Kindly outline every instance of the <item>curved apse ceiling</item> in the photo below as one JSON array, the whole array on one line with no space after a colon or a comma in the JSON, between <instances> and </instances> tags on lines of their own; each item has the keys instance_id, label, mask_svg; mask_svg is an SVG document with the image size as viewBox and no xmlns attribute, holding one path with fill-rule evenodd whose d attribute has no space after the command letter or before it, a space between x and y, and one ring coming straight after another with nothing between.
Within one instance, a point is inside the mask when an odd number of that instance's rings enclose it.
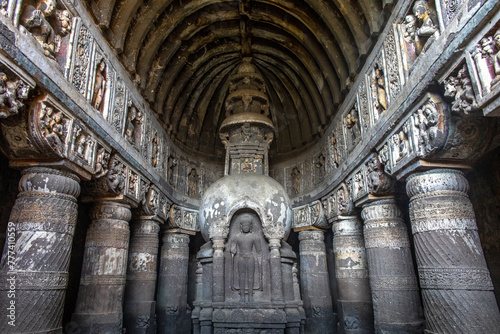
<instances>
[{"instance_id":1,"label":"curved apse ceiling","mask_svg":"<svg viewBox=\"0 0 500 334\"><path fill-rule=\"evenodd\" d=\"M318 140L331 120L346 91L346 83L355 76L381 27L388 16L382 7L393 1L381 0L243 0L237 1L217 0L87 0L87 7L142 93L175 142L196 151L219 156L224 152L218 136L218 130L225 116L224 105L230 78L243 57L252 57L252 62L264 78L270 102L270 114L276 130L275 140L271 147L271 155L281 155L293 152Z\"/></svg>"}]
</instances>

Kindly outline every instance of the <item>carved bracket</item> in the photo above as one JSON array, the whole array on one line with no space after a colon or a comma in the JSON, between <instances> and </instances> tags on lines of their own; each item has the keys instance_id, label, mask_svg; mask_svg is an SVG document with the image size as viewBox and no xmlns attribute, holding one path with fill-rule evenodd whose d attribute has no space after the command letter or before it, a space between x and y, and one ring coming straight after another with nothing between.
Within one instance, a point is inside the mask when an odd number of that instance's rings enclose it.
<instances>
[{"instance_id":1,"label":"carved bracket","mask_svg":"<svg viewBox=\"0 0 500 334\"><path fill-rule=\"evenodd\" d=\"M167 222L167 228L174 229L179 229L187 231L188 234L193 234L200 230L200 227L198 215L198 211L196 210L183 207L176 205L171 205L170 211Z\"/></svg>"},{"instance_id":2,"label":"carved bracket","mask_svg":"<svg viewBox=\"0 0 500 334\"><path fill-rule=\"evenodd\" d=\"M321 201L318 200L306 205L294 208L293 211L293 219L292 228L297 229L305 228L309 227L313 227L321 229L329 229L330 225L325 215L325 210Z\"/></svg>"},{"instance_id":3,"label":"carved bracket","mask_svg":"<svg viewBox=\"0 0 500 334\"><path fill-rule=\"evenodd\" d=\"M442 97L436 94L427 93L424 97L393 130L379 150L378 155L381 163L385 164L385 171L391 175L395 175L400 179L418 160L444 161L456 163L469 163L478 157L486 147L484 143L489 141L491 135L492 125L485 119L451 111L449 106L444 102Z\"/></svg>"},{"instance_id":4,"label":"carved bracket","mask_svg":"<svg viewBox=\"0 0 500 334\"><path fill-rule=\"evenodd\" d=\"M36 85L33 79L6 57L0 53L0 119L9 117L17 114L25 107L30 89L33 89Z\"/></svg>"}]
</instances>

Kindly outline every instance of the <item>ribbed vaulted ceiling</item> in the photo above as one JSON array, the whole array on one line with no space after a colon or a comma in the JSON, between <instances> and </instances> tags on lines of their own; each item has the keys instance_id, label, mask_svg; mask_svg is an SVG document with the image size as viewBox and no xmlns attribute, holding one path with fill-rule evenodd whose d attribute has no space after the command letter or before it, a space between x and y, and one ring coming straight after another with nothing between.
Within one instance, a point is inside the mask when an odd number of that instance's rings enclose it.
<instances>
[{"instance_id":1,"label":"ribbed vaulted ceiling","mask_svg":"<svg viewBox=\"0 0 500 334\"><path fill-rule=\"evenodd\" d=\"M392 1L372 0L242 0L238 1L218 0L87 0L89 10L145 97L173 139L195 150L210 154L220 154L222 148L217 135L219 127L225 116L224 105L230 77L243 57L252 57L252 62L265 80L270 101L271 117L277 131L272 153L289 153L318 139L332 118L345 93L346 82L354 77L384 20L383 4Z\"/></svg>"}]
</instances>

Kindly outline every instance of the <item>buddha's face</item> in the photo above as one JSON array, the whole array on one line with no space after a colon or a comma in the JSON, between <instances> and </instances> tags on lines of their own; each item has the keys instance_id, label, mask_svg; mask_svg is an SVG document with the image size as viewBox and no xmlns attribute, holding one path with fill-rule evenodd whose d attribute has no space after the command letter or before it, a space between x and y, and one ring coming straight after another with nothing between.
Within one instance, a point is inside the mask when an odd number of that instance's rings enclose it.
<instances>
[{"instance_id":1,"label":"buddha's face","mask_svg":"<svg viewBox=\"0 0 500 334\"><path fill-rule=\"evenodd\" d=\"M247 233L251 232L252 224L251 220L245 220L241 222L241 228L242 232Z\"/></svg>"}]
</instances>

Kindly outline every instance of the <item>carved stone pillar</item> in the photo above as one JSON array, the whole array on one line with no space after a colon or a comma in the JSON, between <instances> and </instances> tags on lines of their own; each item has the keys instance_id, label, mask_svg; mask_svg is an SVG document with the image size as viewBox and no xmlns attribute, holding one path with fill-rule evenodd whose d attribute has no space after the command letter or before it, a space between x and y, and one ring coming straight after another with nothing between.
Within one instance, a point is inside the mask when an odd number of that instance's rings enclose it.
<instances>
[{"instance_id":1,"label":"carved stone pillar","mask_svg":"<svg viewBox=\"0 0 500 334\"><path fill-rule=\"evenodd\" d=\"M68 279L68 270L72 243L77 216L77 206L76 199L80 192L79 178L71 173L48 168L28 168L23 171L19 186L20 192L11 213L7 231L7 237L0 267L0 303L4 317L0 322L0 333L62 333L62 319L64 302Z\"/></svg>"},{"instance_id":2,"label":"carved stone pillar","mask_svg":"<svg viewBox=\"0 0 500 334\"><path fill-rule=\"evenodd\" d=\"M124 306L124 327L127 333L137 334L156 333L155 322L155 295L157 272L157 260L159 241L158 234L160 230L159 221L153 216L141 216L133 220L131 227L131 232L130 247L128 259L127 282L126 284Z\"/></svg>"},{"instance_id":3,"label":"carved stone pillar","mask_svg":"<svg viewBox=\"0 0 500 334\"><path fill-rule=\"evenodd\" d=\"M423 333L423 315L417 281L414 269L407 230L400 211L394 199L376 200L364 206L362 213L364 221L364 234L370 279L370 285L372 293L376 332L400 334Z\"/></svg>"},{"instance_id":4,"label":"carved stone pillar","mask_svg":"<svg viewBox=\"0 0 500 334\"><path fill-rule=\"evenodd\" d=\"M269 239L270 259L270 268L272 280L271 281L271 301L275 303L278 302L284 302L282 281L281 264L281 254L280 256L281 241L278 239Z\"/></svg>"},{"instance_id":5,"label":"carved stone pillar","mask_svg":"<svg viewBox=\"0 0 500 334\"><path fill-rule=\"evenodd\" d=\"M213 276L212 285L212 302L222 302L225 300L224 293L225 286L224 281L224 239L214 238L212 241L213 253L213 257L212 272Z\"/></svg>"},{"instance_id":6,"label":"carved stone pillar","mask_svg":"<svg viewBox=\"0 0 500 334\"><path fill-rule=\"evenodd\" d=\"M125 285L129 240L129 227L128 223L131 217L129 205L105 200L96 203L91 214L92 221L87 233L80 286L75 312L72 319L80 329L82 333L122 333L122 309Z\"/></svg>"},{"instance_id":7,"label":"carved stone pillar","mask_svg":"<svg viewBox=\"0 0 500 334\"><path fill-rule=\"evenodd\" d=\"M187 305L187 285L188 273L189 251L189 235L166 230L163 236L163 243L161 251L160 268L157 296L157 307L156 307L158 323L158 333L173 334L190 332L190 328L182 328L182 323L181 319L186 315Z\"/></svg>"},{"instance_id":8,"label":"carved stone pillar","mask_svg":"<svg viewBox=\"0 0 500 334\"><path fill-rule=\"evenodd\" d=\"M410 198L410 215L425 315L427 333L500 333L500 316L493 292L493 288L480 243L473 207L467 195L468 183L462 172L449 169L437 169L426 172L410 175L407 180L407 192Z\"/></svg>"},{"instance_id":9,"label":"carved stone pillar","mask_svg":"<svg viewBox=\"0 0 500 334\"><path fill-rule=\"evenodd\" d=\"M325 246L324 243L324 232L316 230L299 231L299 238L300 242L299 247L301 288L306 316L305 333L329 333L335 328L330 289Z\"/></svg>"},{"instance_id":10,"label":"carved stone pillar","mask_svg":"<svg viewBox=\"0 0 500 334\"><path fill-rule=\"evenodd\" d=\"M334 234L334 246L336 273L339 295L339 315L340 327L343 333L355 333L370 334L374 332L372 298L369 284L367 264L364 242L362 232L362 224L360 220L357 216L340 216L338 220L334 222L332 227Z\"/></svg>"}]
</instances>

